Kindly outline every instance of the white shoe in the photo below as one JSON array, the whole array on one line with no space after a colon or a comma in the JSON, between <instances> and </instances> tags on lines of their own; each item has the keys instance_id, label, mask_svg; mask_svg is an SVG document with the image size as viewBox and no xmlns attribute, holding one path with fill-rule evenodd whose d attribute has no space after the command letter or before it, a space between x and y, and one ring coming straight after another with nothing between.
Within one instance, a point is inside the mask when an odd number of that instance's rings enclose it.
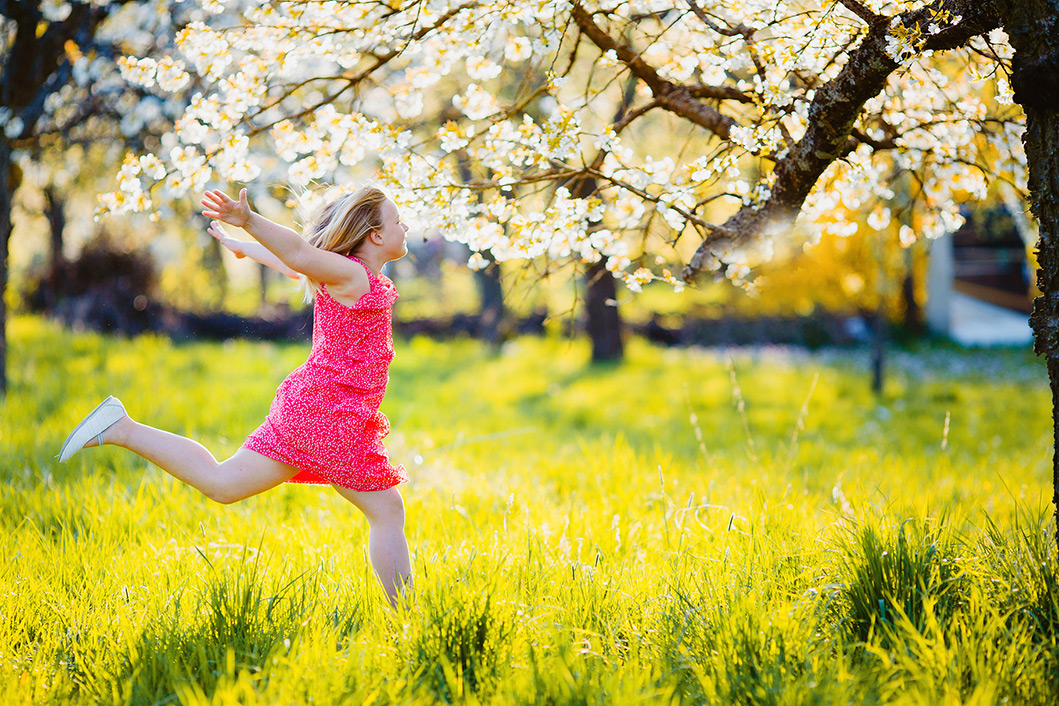
<instances>
[{"instance_id":1,"label":"white shoe","mask_svg":"<svg viewBox=\"0 0 1059 706\"><path fill-rule=\"evenodd\" d=\"M112 396L108 396L105 400L89 413L74 429L68 436L62 445L58 458L59 462L65 462L77 452L82 449L87 442L96 436L98 445L102 445L102 433L116 422L125 417L127 413L121 402Z\"/></svg>"}]
</instances>

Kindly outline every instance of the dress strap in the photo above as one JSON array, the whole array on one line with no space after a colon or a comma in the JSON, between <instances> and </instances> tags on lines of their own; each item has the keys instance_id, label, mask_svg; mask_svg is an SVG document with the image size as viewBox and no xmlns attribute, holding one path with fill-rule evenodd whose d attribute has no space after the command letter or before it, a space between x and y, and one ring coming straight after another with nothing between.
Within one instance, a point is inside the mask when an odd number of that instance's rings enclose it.
<instances>
[{"instance_id":1,"label":"dress strap","mask_svg":"<svg viewBox=\"0 0 1059 706\"><path fill-rule=\"evenodd\" d=\"M369 277L370 282L378 279L378 278L365 263L354 255L350 254L349 253L348 257L354 260L364 267Z\"/></svg>"}]
</instances>

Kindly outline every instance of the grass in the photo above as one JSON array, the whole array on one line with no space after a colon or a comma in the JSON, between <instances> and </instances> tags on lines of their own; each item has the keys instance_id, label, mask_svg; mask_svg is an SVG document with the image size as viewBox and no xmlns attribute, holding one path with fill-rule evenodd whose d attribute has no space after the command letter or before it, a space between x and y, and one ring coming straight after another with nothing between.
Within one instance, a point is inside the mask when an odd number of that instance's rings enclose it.
<instances>
[{"instance_id":1,"label":"grass","mask_svg":"<svg viewBox=\"0 0 1059 706\"><path fill-rule=\"evenodd\" d=\"M366 524L352 506L327 489L285 486L233 506L217 506L121 449L93 449L59 467L54 457L68 428L107 393L118 395L137 419L198 438L220 458L234 452L265 415L275 387L307 354L305 345L177 344L151 336L129 340L65 332L37 318L17 317L9 323L11 391L0 407L0 461L6 487L0 499L0 704L369 704L902 703L1054 703L1059 692L1059 588L1050 494L1050 397L1042 364L1027 351L964 352L936 345L892 355L885 394L874 398L864 352L664 350L632 340L626 365L591 367L583 341L521 338L495 352L473 341L400 341L384 408L394 424L387 445L414 478L404 490L417 584L413 608L391 614L366 560Z\"/></svg>"}]
</instances>

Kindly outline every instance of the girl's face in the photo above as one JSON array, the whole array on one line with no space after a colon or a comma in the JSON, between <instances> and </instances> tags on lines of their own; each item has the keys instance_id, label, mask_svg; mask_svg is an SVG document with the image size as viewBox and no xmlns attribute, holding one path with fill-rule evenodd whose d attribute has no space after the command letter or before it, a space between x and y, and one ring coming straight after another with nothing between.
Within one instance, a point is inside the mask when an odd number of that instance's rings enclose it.
<instances>
[{"instance_id":1,"label":"girl's face","mask_svg":"<svg viewBox=\"0 0 1059 706\"><path fill-rule=\"evenodd\" d=\"M382 218L382 227L378 232L382 240L381 246L387 261L398 259L407 253L406 234L409 228L401 222L397 208L388 198L380 208L380 214Z\"/></svg>"}]
</instances>

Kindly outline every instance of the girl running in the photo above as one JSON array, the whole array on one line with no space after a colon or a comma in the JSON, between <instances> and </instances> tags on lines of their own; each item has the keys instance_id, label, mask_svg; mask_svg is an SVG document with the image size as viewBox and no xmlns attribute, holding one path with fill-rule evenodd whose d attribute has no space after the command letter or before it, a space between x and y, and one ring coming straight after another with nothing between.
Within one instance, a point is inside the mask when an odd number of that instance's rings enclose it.
<instances>
[{"instance_id":1,"label":"girl running","mask_svg":"<svg viewBox=\"0 0 1059 706\"><path fill-rule=\"evenodd\" d=\"M219 190L205 192L203 214L213 220L208 231L238 257L249 257L289 276L301 278L314 305L313 341L309 358L280 384L266 420L232 457L220 463L198 442L133 421L117 398L108 397L77 425L60 448L59 460L64 463L81 448L109 444L125 447L216 501L227 504L257 494L284 482L328 484L362 511L370 523L369 552L374 569L392 605L396 605L405 585L411 581L410 557L404 531L404 504L397 485L408 481L404 466L391 464L382 440L389 431L389 422L379 408L388 381L388 367L394 355L391 315L398 294L392 281L380 273L383 265L406 254L406 231L395 206L378 188L366 187L333 200L316 214L304 237L269 220L250 209L244 188L236 201ZM243 228L256 242L231 239L217 221Z\"/></svg>"}]
</instances>

